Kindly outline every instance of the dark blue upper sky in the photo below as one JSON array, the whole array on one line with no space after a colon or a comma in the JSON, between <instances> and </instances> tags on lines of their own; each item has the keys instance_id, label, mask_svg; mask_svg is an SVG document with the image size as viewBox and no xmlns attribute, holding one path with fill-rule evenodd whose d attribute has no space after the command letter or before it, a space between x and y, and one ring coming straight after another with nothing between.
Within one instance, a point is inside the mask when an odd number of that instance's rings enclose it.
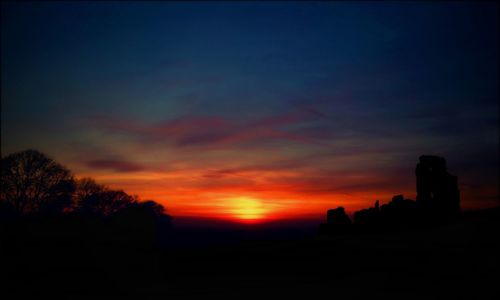
<instances>
[{"instance_id":1,"label":"dark blue upper sky","mask_svg":"<svg viewBox=\"0 0 500 300\"><path fill-rule=\"evenodd\" d=\"M498 6L493 3L443 2L390 2L209 2L205 3L139 2L110 3L84 2L2 3L2 153L36 147L52 154L79 172L97 168L96 161L111 161L140 166L137 170L148 170L163 163L176 170L226 168L229 159L232 167L272 165L281 160L302 161L304 157L319 157L310 162L290 166L290 170L331 176L341 171L390 173L404 165L413 168L418 156L425 153L445 156L466 190L482 199L494 199L498 170ZM120 172L108 164L101 164L103 171ZM120 184L134 187L130 178ZM409 185L413 185L413 174L408 174ZM206 166L207 159L211 159L215 165ZM367 186L377 185L374 178ZM393 175L387 182L401 177Z\"/></svg>"}]
</instances>

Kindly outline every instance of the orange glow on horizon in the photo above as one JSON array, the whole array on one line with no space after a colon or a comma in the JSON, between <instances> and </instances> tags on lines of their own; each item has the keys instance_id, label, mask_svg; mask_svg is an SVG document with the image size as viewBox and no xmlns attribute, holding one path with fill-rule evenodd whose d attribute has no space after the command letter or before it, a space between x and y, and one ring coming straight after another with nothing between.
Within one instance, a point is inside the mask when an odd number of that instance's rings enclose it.
<instances>
[{"instance_id":1,"label":"orange glow on horizon","mask_svg":"<svg viewBox=\"0 0 500 300\"><path fill-rule=\"evenodd\" d=\"M274 182L274 179L267 179L262 173L260 178L253 174L253 180L260 181L258 185L247 184L247 182L232 181L232 177L227 178L223 184L220 179L203 178L195 172L186 172L171 174L141 172L132 174L84 174L115 189L123 189L126 193L138 195L142 200L151 199L165 206L168 213L174 216L212 218L247 224L255 224L278 220L293 219L323 219L328 209L343 206L349 214L360 209L372 206L377 199L383 203L388 202L398 192L381 190L364 191L360 190L347 193L332 191L321 191L316 183L298 182ZM407 197L413 198L412 190L399 190ZM291 173L285 174L281 173L271 175L282 176L287 176Z\"/></svg>"},{"instance_id":2,"label":"orange glow on horizon","mask_svg":"<svg viewBox=\"0 0 500 300\"><path fill-rule=\"evenodd\" d=\"M228 212L235 218L240 220L249 222L261 220L265 218L268 211L264 206L262 202L257 199L249 197L241 196L240 197L230 198L228 202Z\"/></svg>"},{"instance_id":3,"label":"orange glow on horizon","mask_svg":"<svg viewBox=\"0 0 500 300\"><path fill-rule=\"evenodd\" d=\"M378 199L381 205L390 201L394 195L403 194L406 198L415 199L414 176L411 169L401 175L400 183L395 185L392 178L380 182L380 174L369 170L324 173L307 169L296 170L292 169L236 169L229 172L214 172L213 167L199 166L190 168L180 168L170 171L161 170L132 172L80 171L78 177L92 177L98 182L114 189L122 189L129 194L138 195L141 200L155 200L164 206L169 215L183 217L213 218L247 224L252 224L289 219L325 219L327 209L343 206L351 217L355 211L372 206ZM470 197L465 189L462 194L462 207L467 208L464 204L474 202L466 200ZM381 183L376 185L370 185L370 182Z\"/></svg>"}]
</instances>

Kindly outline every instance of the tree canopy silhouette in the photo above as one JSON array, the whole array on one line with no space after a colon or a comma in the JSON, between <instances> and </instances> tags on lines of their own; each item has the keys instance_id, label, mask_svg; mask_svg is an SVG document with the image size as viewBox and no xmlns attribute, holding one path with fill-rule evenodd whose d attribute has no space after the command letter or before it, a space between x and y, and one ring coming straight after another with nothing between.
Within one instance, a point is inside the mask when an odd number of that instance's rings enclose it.
<instances>
[{"instance_id":1,"label":"tree canopy silhouette","mask_svg":"<svg viewBox=\"0 0 500 300\"><path fill-rule=\"evenodd\" d=\"M36 150L27 150L11 154L1 159L1 177L0 200L3 206L7 206L16 213L20 214L59 213L71 206L71 198L76 186L73 177L70 171L60 164Z\"/></svg>"},{"instance_id":2,"label":"tree canopy silhouette","mask_svg":"<svg viewBox=\"0 0 500 300\"><path fill-rule=\"evenodd\" d=\"M130 195L121 190L113 190L108 188L103 185L97 184L92 178L83 178L76 181L76 190L74 196L74 201L75 211L88 215L106 217L130 206L138 201L138 197Z\"/></svg>"},{"instance_id":3,"label":"tree canopy silhouette","mask_svg":"<svg viewBox=\"0 0 500 300\"><path fill-rule=\"evenodd\" d=\"M37 214L53 214L65 212L72 212L85 217L96 217L101 218L116 217L130 219L128 220L144 221L148 219L152 222L168 227L172 218L166 214L163 206L152 200L140 201L138 196L130 195L123 191L111 189L104 185L97 183L94 179L86 177L75 180L71 172L66 168L37 150L26 150L11 154L1 159L0 216L30 215Z\"/></svg>"}]
</instances>

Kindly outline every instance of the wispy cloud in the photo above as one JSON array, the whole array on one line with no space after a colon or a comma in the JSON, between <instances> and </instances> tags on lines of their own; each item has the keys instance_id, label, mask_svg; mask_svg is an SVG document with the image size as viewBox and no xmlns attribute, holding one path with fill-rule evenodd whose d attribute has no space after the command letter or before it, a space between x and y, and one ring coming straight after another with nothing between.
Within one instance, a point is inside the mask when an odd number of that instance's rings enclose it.
<instances>
[{"instance_id":1,"label":"wispy cloud","mask_svg":"<svg viewBox=\"0 0 500 300\"><path fill-rule=\"evenodd\" d=\"M308 144L312 144L316 142L309 137L301 134L294 126L312 121L311 115L302 112L298 112L256 119L245 120L223 117L199 116L185 116L161 122L152 123L133 120L116 119L107 117L94 117L91 121L97 129L115 133L124 134L141 141L156 143L163 143L168 142L175 147L201 147L237 145L273 140L282 140Z\"/></svg>"},{"instance_id":2,"label":"wispy cloud","mask_svg":"<svg viewBox=\"0 0 500 300\"><path fill-rule=\"evenodd\" d=\"M118 172L134 172L144 170L142 169L146 169L141 165L131 162L123 160L114 160L100 159L96 160L90 160L85 162L85 166L96 169L101 169L110 170Z\"/></svg>"}]
</instances>

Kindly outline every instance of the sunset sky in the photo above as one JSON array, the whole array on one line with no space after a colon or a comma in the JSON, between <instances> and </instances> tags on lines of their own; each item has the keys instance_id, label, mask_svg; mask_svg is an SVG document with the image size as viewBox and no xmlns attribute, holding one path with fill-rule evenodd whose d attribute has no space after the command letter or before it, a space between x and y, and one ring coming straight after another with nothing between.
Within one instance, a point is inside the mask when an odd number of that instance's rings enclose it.
<instances>
[{"instance_id":1,"label":"sunset sky","mask_svg":"<svg viewBox=\"0 0 500 300\"><path fill-rule=\"evenodd\" d=\"M398 193L415 200L415 168L419 155L430 154L446 157L450 174L458 176L463 209L498 206L498 8L495 3L321 2L176 3L172 2L76 3L2 3L1 68L1 156L29 148L38 149L71 169L77 177L89 176L104 184L162 203L171 215L224 218L242 221L322 217L328 208L344 206L349 213L373 204L378 198L384 204Z\"/></svg>"}]
</instances>

